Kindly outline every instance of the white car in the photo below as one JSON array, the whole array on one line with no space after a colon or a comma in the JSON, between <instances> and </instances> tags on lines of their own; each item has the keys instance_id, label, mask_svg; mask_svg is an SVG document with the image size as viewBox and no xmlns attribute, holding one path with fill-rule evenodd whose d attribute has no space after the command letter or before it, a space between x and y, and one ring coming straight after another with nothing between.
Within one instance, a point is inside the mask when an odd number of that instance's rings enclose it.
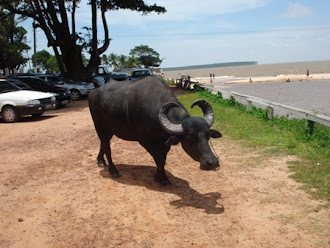
<instances>
[{"instance_id":1,"label":"white car","mask_svg":"<svg viewBox=\"0 0 330 248\"><path fill-rule=\"evenodd\" d=\"M9 122L9 123L18 121L20 117L28 115L37 116L41 116L44 111L51 110L56 108L56 98L51 94L37 91L23 90L13 84L9 82L5 79L0 79L0 114L4 122Z\"/></svg>"}]
</instances>

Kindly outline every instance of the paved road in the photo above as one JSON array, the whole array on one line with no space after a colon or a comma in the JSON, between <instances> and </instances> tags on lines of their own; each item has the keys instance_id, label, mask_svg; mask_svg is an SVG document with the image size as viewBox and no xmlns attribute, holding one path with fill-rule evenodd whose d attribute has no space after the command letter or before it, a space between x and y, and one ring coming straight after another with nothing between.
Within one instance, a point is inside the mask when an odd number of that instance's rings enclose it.
<instances>
[{"instance_id":1,"label":"paved road","mask_svg":"<svg viewBox=\"0 0 330 248\"><path fill-rule=\"evenodd\" d=\"M233 91L243 94L254 96L263 99L311 111L330 116L330 80L308 80L286 83L283 82L279 83L269 83L235 84L225 84L226 80L224 79L220 79L213 83L216 89L224 90L228 92Z\"/></svg>"}]
</instances>

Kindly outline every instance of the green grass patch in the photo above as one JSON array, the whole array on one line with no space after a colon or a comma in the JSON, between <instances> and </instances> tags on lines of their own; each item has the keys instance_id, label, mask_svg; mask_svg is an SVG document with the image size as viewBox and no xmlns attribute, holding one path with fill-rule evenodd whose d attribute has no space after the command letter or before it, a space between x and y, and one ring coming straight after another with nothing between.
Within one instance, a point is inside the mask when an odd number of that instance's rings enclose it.
<instances>
[{"instance_id":1,"label":"green grass patch","mask_svg":"<svg viewBox=\"0 0 330 248\"><path fill-rule=\"evenodd\" d=\"M316 198L321 199L330 200L330 128L315 123L313 136L308 134L307 120L301 120L282 118L267 119L267 112L261 109L253 108L252 112L247 112L246 108L247 107L232 100L223 99L220 95L216 95L212 94L207 91L197 91L196 93L184 94L178 97L180 101L189 111L193 115L203 115L199 108L190 109L190 104L195 100L199 98L204 99L211 103L215 114L215 121L213 127L221 132L225 135L233 139L242 141L242 145L264 148L272 154L296 155L300 160L289 164L289 168L294 172L292 177L298 181L304 183L304 188Z\"/></svg>"}]
</instances>

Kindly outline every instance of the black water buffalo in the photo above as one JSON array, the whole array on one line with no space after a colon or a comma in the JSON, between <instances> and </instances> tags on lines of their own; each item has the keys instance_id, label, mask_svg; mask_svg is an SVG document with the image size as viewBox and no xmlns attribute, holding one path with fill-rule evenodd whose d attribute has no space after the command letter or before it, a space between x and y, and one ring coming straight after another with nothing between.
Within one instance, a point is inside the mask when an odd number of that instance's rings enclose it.
<instances>
[{"instance_id":1,"label":"black water buffalo","mask_svg":"<svg viewBox=\"0 0 330 248\"><path fill-rule=\"evenodd\" d=\"M198 117L191 117L187 111L174 95L169 87L159 79L155 77L146 77L139 80L122 82L112 81L103 86L92 91L89 96L89 106L96 130L101 142L100 150L97 158L99 166L105 166L104 154L106 155L109 165L109 172L112 177L119 177L120 173L114 165L111 157L110 140L114 135L125 140L134 141L138 141L153 157L157 165L157 169L154 178L163 185L170 184L164 169L167 154L171 145L175 145L181 142L183 149L195 160L200 162L200 168L204 170L215 170L219 169L220 165L218 158L212 153L208 142L210 138L217 138L221 137L221 133L210 128L213 123L214 117L213 110L209 103L204 100L195 100L191 107L198 105L202 110L204 114L204 118Z\"/></svg>"}]
</instances>

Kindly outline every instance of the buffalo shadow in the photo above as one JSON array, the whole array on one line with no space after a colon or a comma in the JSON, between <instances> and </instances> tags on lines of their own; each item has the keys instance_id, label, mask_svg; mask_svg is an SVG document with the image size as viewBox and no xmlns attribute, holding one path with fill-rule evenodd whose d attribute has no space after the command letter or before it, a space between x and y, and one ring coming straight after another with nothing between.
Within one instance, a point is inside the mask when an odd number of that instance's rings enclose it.
<instances>
[{"instance_id":1,"label":"buffalo shadow","mask_svg":"<svg viewBox=\"0 0 330 248\"><path fill-rule=\"evenodd\" d=\"M195 190L189 186L189 182L180 178L176 177L172 174L166 170L166 175L167 175L172 184L166 186L162 186L153 179L153 176L157 168L151 166L143 165L132 165L120 164L116 166L120 172L121 172L122 176L118 178L114 178L110 177L108 170L108 166L106 166L100 171L100 175L105 178L108 178L117 182L124 184L144 187L150 190L158 191L160 192L174 194L182 198L169 203L177 208L187 207L193 207L197 209L203 209L208 214L220 214L225 211L224 206L220 205L218 206L217 200L221 198L221 194L218 192L213 192L202 194Z\"/></svg>"}]
</instances>

